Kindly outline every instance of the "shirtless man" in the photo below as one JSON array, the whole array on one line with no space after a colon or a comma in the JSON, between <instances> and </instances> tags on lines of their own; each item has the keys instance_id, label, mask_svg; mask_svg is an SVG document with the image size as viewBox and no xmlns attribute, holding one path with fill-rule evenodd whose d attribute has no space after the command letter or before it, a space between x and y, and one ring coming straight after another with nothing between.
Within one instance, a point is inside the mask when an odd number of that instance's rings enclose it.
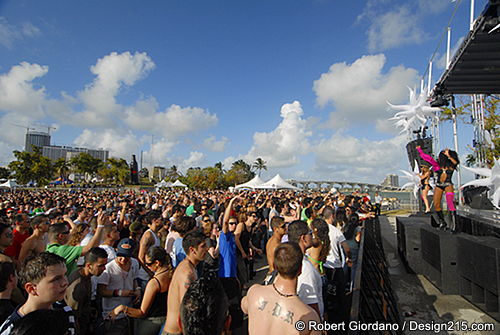
<instances>
[{"instance_id":1,"label":"shirtless man","mask_svg":"<svg viewBox=\"0 0 500 335\"><path fill-rule=\"evenodd\" d=\"M266 244L266 251L267 259L269 266L268 274L272 273L275 269L274 264L274 252L277 247L281 242L282 238L286 232L286 224L283 218L278 216L274 216L271 220L271 227L273 231L273 234Z\"/></svg>"},{"instance_id":2,"label":"shirtless man","mask_svg":"<svg viewBox=\"0 0 500 335\"><path fill-rule=\"evenodd\" d=\"M49 227L49 221L48 216L42 214L37 216L31 220L30 224L33 231L32 235L24 241L22 245L18 260L22 265L26 259L31 257L36 256L45 250L47 242L45 237L48 231Z\"/></svg>"},{"instance_id":3,"label":"shirtless man","mask_svg":"<svg viewBox=\"0 0 500 335\"><path fill-rule=\"evenodd\" d=\"M314 309L303 303L297 295L297 279L301 271L303 255L299 246L294 243L283 243L276 248L274 255L274 265L278 272L278 276L273 284L265 286L255 284L249 290L247 296L242 299L241 306L244 313L248 314L249 320L249 335L298 334L321 334L321 331L310 331L308 326L310 322L320 323L320 319ZM299 321L305 322L305 329L299 332L294 325Z\"/></svg>"},{"instance_id":4,"label":"shirtless man","mask_svg":"<svg viewBox=\"0 0 500 335\"><path fill-rule=\"evenodd\" d=\"M174 335L181 334L181 329L179 328L180 312L180 308L184 295L192 282L196 280L197 278L196 266L202 261L203 261L207 252L206 238L204 234L198 231L194 231L187 233L182 242L182 245L187 255L187 256L177 267L172 278L167 299L167 312L166 321L162 335Z\"/></svg>"}]
</instances>

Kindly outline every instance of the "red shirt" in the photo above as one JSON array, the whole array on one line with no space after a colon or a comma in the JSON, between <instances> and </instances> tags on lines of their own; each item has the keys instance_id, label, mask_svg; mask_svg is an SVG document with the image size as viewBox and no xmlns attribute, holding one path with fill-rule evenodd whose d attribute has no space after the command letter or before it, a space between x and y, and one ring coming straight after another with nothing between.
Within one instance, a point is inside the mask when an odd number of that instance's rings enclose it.
<instances>
[{"instance_id":1,"label":"red shirt","mask_svg":"<svg viewBox=\"0 0 500 335\"><path fill-rule=\"evenodd\" d=\"M12 245L11 245L5 249L4 254L15 259L18 259L22 245L26 239L30 236L29 232L23 234L18 231L15 228L13 231L13 240Z\"/></svg>"}]
</instances>

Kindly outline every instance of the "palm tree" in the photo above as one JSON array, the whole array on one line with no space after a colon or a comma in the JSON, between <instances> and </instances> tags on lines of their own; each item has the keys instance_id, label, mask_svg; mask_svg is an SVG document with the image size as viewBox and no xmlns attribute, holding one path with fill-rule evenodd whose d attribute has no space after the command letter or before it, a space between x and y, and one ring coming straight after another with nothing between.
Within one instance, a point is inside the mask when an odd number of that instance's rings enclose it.
<instances>
[{"instance_id":1,"label":"palm tree","mask_svg":"<svg viewBox=\"0 0 500 335\"><path fill-rule=\"evenodd\" d=\"M214 167L219 170L223 173L226 171L223 168L223 163L221 162L219 162L215 164Z\"/></svg>"},{"instance_id":2,"label":"palm tree","mask_svg":"<svg viewBox=\"0 0 500 335\"><path fill-rule=\"evenodd\" d=\"M64 158L58 158L54 163L54 168L59 177L63 180L67 179L68 173L70 170L70 163Z\"/></svg>"},{"instance_id":3,"label":"palm tree","mask_svg":"<svg viewBox=\"0 0 500 335\"><path fill-rule=\"evenodd\" d=\"M167 179L172 182L182 177L182 175L178 170L177 166L175 165L173 165L167 170L166 175L166 179Z\"/></svg>"},{"instance_id":4,"label":"palm tree","mask_svg":"<svg viewBox=\"0 0 500 335\"><path fill-rule=\"evenodd\" d=\"M260 174L261 170L266 170L267 172L267 168L266 163L261 157L257 158L252 167L256 170L258 171L258 174L260 178Z\"/></svg>"}]
</instances>

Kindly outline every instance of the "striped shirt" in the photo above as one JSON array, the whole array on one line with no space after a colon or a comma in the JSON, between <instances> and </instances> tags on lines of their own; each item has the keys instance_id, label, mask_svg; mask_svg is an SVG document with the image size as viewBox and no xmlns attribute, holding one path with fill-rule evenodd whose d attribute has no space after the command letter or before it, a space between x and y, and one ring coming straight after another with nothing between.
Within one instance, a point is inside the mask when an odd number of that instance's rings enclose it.
<instances>
[{"instance_id":1,"label":"striped shirt","mask_svg":"<svg viewBox=\"0 0 500 335\"><path fill-rule=\"evenodd\" d=\"M24 316L19 313L19 308L23 305L19 305L14 311L4 322L0 327L0 335L10 335L14 327L14 324ZM71 335L76 335L75 328L75 320L73 312L71 307L67 306L63 300L59 302L55 302L51 307L55 310L60 310L64 311L68 318L69 323L68 334Z\"/></svg>"}]
</instances>

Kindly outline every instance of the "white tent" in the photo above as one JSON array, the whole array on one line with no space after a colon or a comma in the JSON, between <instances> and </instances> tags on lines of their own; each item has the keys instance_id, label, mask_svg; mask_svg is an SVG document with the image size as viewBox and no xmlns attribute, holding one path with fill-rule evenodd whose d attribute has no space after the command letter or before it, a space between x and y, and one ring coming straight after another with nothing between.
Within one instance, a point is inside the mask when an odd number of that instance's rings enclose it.
<instances>
[{"instance_id":1,"label":"white tent","mask_svg":"<svg viewBox=\"0 0 500 335\"><path fill-rule=\"evenodd\" d=\"M0 187L10 188L14 188L22 186L18 184L17 183L15 180L7 180L5 183L1 184L0 183Z\"/></svg>"},{"instance_id":2,"label":"white tent","mask_svg":"<svg viewBox=\"0 0 500 335\"><path fill-rule=\"evenodd\" d=\"M165 188L173 186L171 182L167 182L164 180L162 180L162 181L156 184L155 187L158 188Z\"/></svg>"},{"instance_id":3,"label":"white tent","mask_svg":"<svg viewBox=\"0 0 500 335\"><path fill-rule=\"evenodd\" d=\"M235 190L240 189L254 189L258 187L260 185L264 184L264 182L257 174L254 178L247 182L242 184L236 185L234 188Z\"/></svg>"},{"instance_id":4,"label":"white tent","mask_svg":"<svg viewBox=\"0 0 500 335\"><path fill-rule=\"evenodd\" d=\"M260 185L255 187L255 188L260 189L288 189L299 190L299 188L292 185L287 182L278 174L268 181Z\"/></svg>"},{"instance_id":5,"label":"white tent","mask_svg":"<svg viewBox=\"0 0 500 335\"><path fill-rule=\"evenodd\" d=\"M178 180L176 180L172 185L171 183L171 187L182 187L187 188L187 185L184 184Z\"/></svg>"}]
</instances>

